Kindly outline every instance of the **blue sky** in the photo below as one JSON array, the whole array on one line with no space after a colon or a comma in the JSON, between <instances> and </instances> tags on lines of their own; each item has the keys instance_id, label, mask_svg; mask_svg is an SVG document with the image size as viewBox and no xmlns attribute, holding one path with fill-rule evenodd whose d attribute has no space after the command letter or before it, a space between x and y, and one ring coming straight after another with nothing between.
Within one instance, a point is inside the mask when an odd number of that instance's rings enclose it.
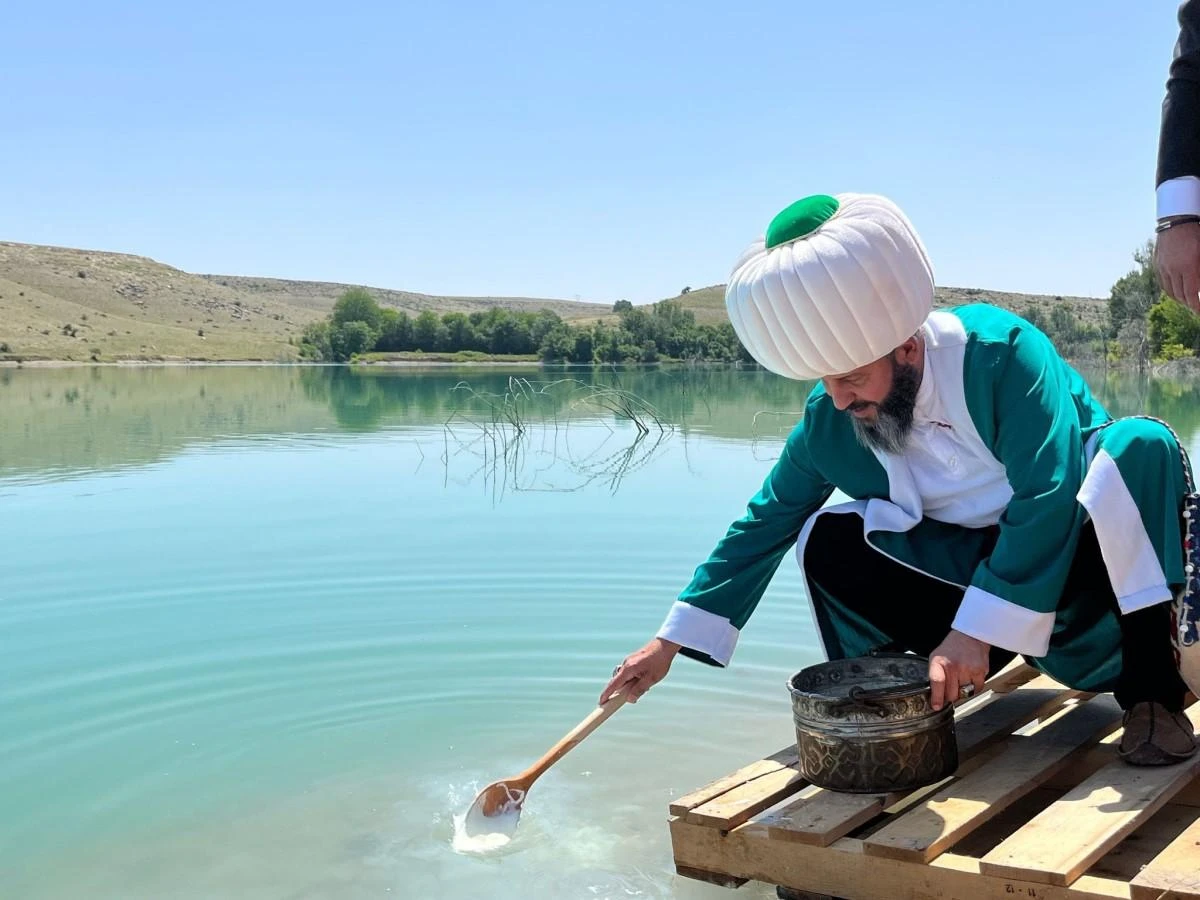
<instances>
[{"instance_id":1,"label":"blue sky","mask_svg":"<svg viewBox=\"0 0 1200 900\"><path fill-rule=\"evenodd\" d=\"M940 284L1102 297L1152 231L1154 166L1164 81L1177 30L1174 0L1073 0L976 4L961 2L812 2L414 3L212 3L201 4L28 3L5 11L0 73L5 112L0 129L0 239L144 254L188 271L330 280L428 292L647 301L723 280L740 251L788 202L814 192L865 191L888 194L904 208L924 238Z\"/></svg>"}]
</instances>

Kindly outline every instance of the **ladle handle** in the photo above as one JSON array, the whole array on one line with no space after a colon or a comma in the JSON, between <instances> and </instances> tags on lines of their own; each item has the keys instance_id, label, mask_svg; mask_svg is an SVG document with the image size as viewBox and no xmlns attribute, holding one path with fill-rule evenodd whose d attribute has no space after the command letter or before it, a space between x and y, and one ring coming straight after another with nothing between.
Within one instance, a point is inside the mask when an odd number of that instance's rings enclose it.
<instances>
[{"instance_id":1,"label":"ladle handle","mask_svg":"<svg viewBox=\"0 0 1200 900\"><path fill-rule=\"evenodd\" d=\"M522 775L523 779L527 778L531 781L542 774L589 735L622 706L626 701L625 694L617 694L595 709L592 713L561 739Z\"/></svg>"}]
</instances>

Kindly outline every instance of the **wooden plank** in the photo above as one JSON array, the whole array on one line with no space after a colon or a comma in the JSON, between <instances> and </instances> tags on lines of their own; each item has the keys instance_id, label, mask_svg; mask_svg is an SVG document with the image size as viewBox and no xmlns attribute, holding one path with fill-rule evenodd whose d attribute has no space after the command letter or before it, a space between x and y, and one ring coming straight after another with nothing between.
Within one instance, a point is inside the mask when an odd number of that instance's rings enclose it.
<instances>
[{"instance_id":1,"label":"wooden plank","mask_svg":"<svg viewBox=\"0 0 1200 900\"><path fill-rule=\"evenodd\" d=\"M1183 763L1162 767L1133 767L1119 760L1104 767L1049 807L984 857L981 870L998 877L1008 877L1056 885L1068 885L1159 809L1200 772L1199 755ZM1194 725L1200 721L1199 703L1187 712Z\"/></svg>"},{"instance_id":2,"label":"wooden plank","mask_svg":"<svg viewBox=\"0 0 1200 900\"><path fill-rule=\"evenodd\" d=\"M1063 795L1063 791L1043 787L1039 787L1010 805L998 815L962 838L944 856L951 853L978 860L1049 805ZM1091 872L1088 874L1109 875L1102 872ZM942 857L938 856L931 864Z\"/></svg>"},{"instance_id":3,"label":"wooden plank","mask_svg":"<svg viewBox=\"0 0 1200 900\"><path fill-rule=\"evenodd\" d=\"M1190 826L1197 820L1196 810L1170 802L1166 804L1152 817L1124 839L1100 860L1088 869L1087 874L1111 878L1128 882L1134 878Z\"/></svg>"},{"instance_id":4,"label":"wooden plank","mask_svg":"<svg viewBox=\"0 0 1200 900\"><path fill-rule=\"evenodd\" d=\"M901 800L906 795L850 794L822 791L812 797L800 798L759 820L777 839L826 846L870 821L888 807ZM1008 694L981 696L978 703L963 711L963 718L955 723L961 763L989 746L1008 737L1013 730L1060 706L1068 700L1079 696L1078 692L1064 690L1057 682L1044 675L1035 678Z\"/></svg>"},{"instance_id":5,"label":"wooden plank","mask_svg":"<svg viewBox=\"0 0 1200 900\"><path fill-rule=\"evenodd\" d=\"M1200 819L1197 819L1144 868L1131 882L1131 900L1186 900L1197 900L1200 896Z\"/></svg>"},{"instance_id":6,"label":"wooden plank","mask_svg":"<svg viewBox=\"0 0 1200 900\"><path fill-rule=\"evenodd\" d=\"M1116 751L1116 740L1110 741L1106 740L1095 747L1085 756L1067 770L1060 772L1050 779L1046 786L1060 788L1064 793L1073 788L1100 769L1118 759ZM1172 798L1171 803L1200 808L1200 778L1189 783Z\"/></svg>"},{"instance_id":7,"label":"wooden plank","mask_svg":"<svg viewBox=\"0 0 1200 900\"><path fill-rule=\"evenodd\" d=\"M762 792L778 786L779 778L766 785L759 785L753 788L745 786L765 776L779 772L785 768L795 768L798 764L797 747L791 745L764 759L750 764L672 802L669 807L671 816L684 816L729 792L738 791L735 796L697 812L692 821L725 828L734 827L716 811L724 806L734 810L741 823L749 816L742 816L748 798L756 801ZM1008 693L1038 676L1037 670L1017 658L986 682L985 689L997 693ZM760 806L757 811L767 808Z\"/></svg>"},{"instance_id":8,"label":"wooden plank","mask_svg":"<svg viewBox=\"0 0 1200 900\"><path fill-rule=\"evenodd\" d=\"M979 874L978 861L947 852L925 867L865 854L857 840L845 837L826 848L774 840L752 823L726 833L676 818L670 824L675 863L789 888L857 900L900 900L904 898L927 900L1078 900L1130 900L1128 884L1085 875L1072 887L1064 888L1011 879L993 878Z\"/></svg>"},{"instance_id":9,"label":"wooden plank","mask_svg":"<svg viewBox=\"0 0 1200 900\"><path fill-rule=\"evenodd\" d=\"M732 829L805 787L809 784L796 769L781 768L731 790L687 812L685 818L692 823L724 830Z\"/></svg>"},{"instance_id":10,"label":"wooden plank","mask_svg":"<svg viewBox=\"0 0 1200 900\"><path fill-rule=\"evenodd\" d=\"M998 814L1018 799L1032 791L1073 760L1087 751L1094 742L1119 727L1122 713L1115 701L1108 696L1096 698L1070 710L1031 737L1010 739L1011 746L979 769L951 783L918 806L902 815L863 841L866 853L925 863Z\"/></svg>"},{"instance_id":11,"label":"wooden plank","mask_svg":"<svg viewBox=\"0 0 1200 900\"><path fill-rule=\"evenodd\" d=\"M1016 658L985 682L984 690L997 694L1009 693L1040 675L1039 671L1034 667L1024 662L1020 657Z\"/></svg>"},{"instance_id":12,"label":"wooden plank","mask_svg":"<svg viewBox=\"0 0 1200 900\"><path fill-rule=\"evenodd\" d=\"M798 752L796 746L792 745L783 749L772 755L742 768L678 799L669 805L670 814L674 816L684 816L691 810L755 779L787 767L793 767L798 764Z\"/></svg>"},{"instance_id":13,"label":"wooden plank","mask_svg":"<svg viewBox=\"0 0 1200 900\"><path fill-rule=\"evenodd\" d=\"M822 791L815 795L797 800L756 820L755 824L766 828L772 839L824 847L869 822L882 813L884 809L898 798L890 795L864 795Z\"/></svg>"}]
</instances>

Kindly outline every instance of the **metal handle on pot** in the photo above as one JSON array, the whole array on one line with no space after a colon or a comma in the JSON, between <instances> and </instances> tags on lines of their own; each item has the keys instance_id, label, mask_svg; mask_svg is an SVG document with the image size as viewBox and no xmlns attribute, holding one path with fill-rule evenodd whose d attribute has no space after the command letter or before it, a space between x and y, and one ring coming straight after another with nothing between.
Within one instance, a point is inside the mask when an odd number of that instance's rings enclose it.
<instances>
[{"instance_id":1,"label":"metal handle on pot","mask_svg":"<svg viewBox=\"0 0 1200 900\"><path fill-rule=\"evenodd\" d=\"M848 698L830 706L830 714L839 718L852 711L858 711L873 714L880 718L885 718L888 713L886 708L869 698L872 692L865 691L861 686L850 687Z\"/></svg>"}]
</instances>

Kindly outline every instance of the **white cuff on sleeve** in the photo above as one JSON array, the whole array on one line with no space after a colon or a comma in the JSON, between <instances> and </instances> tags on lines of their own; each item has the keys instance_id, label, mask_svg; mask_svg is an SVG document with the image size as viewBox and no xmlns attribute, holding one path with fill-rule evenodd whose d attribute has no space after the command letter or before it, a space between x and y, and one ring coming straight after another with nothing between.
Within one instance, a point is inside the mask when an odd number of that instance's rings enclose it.
<instances>
[{"instance_id":1,"label":"white cuff on sleeve","mask_svg":"<svg viewBox=\"0 0 1200 900\"><path fill-rule=\"evenodd\" d=\"M664 623L658 633L658 637L706 654L722 666L727 666L739 637L739 630L733 627L728 619L677 600L671 608Z\"/></svg>"},{"instance_id":2,"label":"white cuff on sleeve","mask_svg":"<svg viewBox=\"0 0 1200 900\"><path fill-rule=\"evenodd\" d=\"M1122 614L1126 615L1156 604L1173 601L1173 594L1166 584L1162 583L1144 589L1135 593L1118 597L1118 604Z\"/></svg>"},{"instance_id":3,"label":"white cuff on sleeve","mask_svg":"<svg viewBox=\"0 0 1200 900\"><path fill-rule=\"evenodd\" d=\"M1156 190L1157 217L1161 219L1169 216L1182 215L1200 215L1200 176L1182 176L1164 181Z\"/></svg>"},{"instance_id":4,"label":"white cuff on sleeve","mask_svg":"<svg viewBox=\"0 0 1200 900\"><path fill-rule=\"evenodd\" d=\"M1047 654L1055 619L1054 613L1040 613L1029 610L972 585L966 591L952 625L953 629L1000 648L1036 658Z\"/></svg>"}]
</instances>

